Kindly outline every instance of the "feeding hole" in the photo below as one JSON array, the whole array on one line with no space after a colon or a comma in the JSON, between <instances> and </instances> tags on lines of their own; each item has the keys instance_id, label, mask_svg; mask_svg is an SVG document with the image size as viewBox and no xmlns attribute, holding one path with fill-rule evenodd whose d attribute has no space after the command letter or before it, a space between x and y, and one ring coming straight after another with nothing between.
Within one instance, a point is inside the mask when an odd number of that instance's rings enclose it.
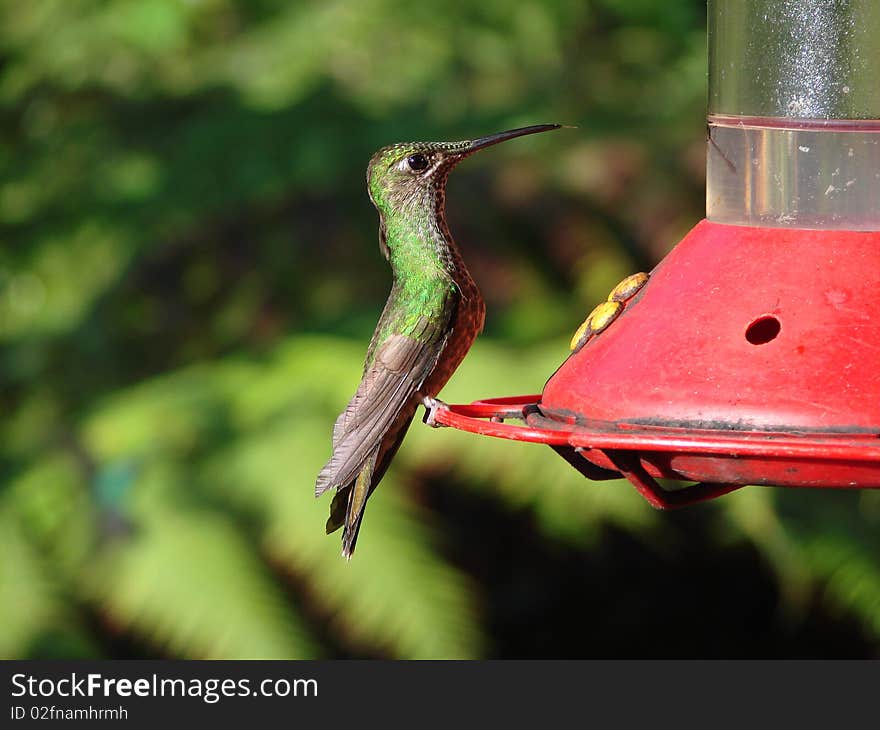
<instances>
[{"instance_id":1,"label":"feeding hole","mask_svg":"<svg viewBox=\"0 0 880 730\"><path fill-rule=\"evenodd\" d=\"M750 324L745 332L745 336L748 342L754 345L760 345L768 343L777 337L781 329L781 325L778 319L773 316L761 316Z\"/></svg>"}]
</instances>

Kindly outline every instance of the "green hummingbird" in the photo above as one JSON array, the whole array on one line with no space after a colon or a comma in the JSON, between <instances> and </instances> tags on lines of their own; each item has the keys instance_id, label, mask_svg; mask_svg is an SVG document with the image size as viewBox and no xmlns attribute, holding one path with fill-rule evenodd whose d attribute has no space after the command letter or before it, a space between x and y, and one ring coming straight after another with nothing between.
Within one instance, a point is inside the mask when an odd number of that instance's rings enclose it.
<instances>
[{"instance_id":1,"label":"green hummingbird","mask_svg":"<svg viewBox=\"0 0 880 730\"><path fill-rule=\"evenodd\" d=\"M425 405L431 418L438 404L434 398L462 361L484 324L485 304L449 232L445 210L445 190L449 172L466 157L486 147L524 135L557 129L562 125L546 124L524 127L465 141L400 143L380 149L369 161L366 178L369 196L379 215L379 248L391 266L394 282L369 346L359 387L333 427L332 455L317 477L316 497L336 486L326 527L328 534L343 526L342 553L349 560L354 550L367 499L376 487L400 445L419 405Z\"/></svg>"}]
</instances>

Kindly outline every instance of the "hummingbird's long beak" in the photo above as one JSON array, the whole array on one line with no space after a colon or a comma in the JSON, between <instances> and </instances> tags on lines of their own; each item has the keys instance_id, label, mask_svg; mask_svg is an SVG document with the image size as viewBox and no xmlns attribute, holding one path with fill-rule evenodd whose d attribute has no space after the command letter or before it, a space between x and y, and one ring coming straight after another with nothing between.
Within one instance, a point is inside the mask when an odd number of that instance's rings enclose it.
<instances>
[{"instance_id":1,"label":"hummingbird's long beak","mask_svg":"<svg viewBox=\"0 0 880 730\"><path fill-rule=\"evenodd\" d=\"M465 152L469 153L521 136L542 132L558 129L563 126L559 124L544 124L542 125L536 125L515 129L493 134L472 140Z\"/></svg>"}]
</instances>

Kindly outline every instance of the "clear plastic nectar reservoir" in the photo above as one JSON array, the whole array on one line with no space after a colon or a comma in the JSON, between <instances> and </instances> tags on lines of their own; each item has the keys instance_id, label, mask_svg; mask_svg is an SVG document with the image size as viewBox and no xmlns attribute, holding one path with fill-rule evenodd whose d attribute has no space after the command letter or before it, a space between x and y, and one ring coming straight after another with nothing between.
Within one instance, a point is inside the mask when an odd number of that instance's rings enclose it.
<instances>
[{"instance_id":1,"label":"clear plastic nectar reservoir","mask_svg":"<svg viewBox=\"0 0 880 730\"><path fill-rule=\"evenodd\" d=\"M880 3L875 0L709 0L709 97L707 165L707 217L714 222L754 226L854 230L880 230L880 79Z\"/></svg>"}]
</instances>

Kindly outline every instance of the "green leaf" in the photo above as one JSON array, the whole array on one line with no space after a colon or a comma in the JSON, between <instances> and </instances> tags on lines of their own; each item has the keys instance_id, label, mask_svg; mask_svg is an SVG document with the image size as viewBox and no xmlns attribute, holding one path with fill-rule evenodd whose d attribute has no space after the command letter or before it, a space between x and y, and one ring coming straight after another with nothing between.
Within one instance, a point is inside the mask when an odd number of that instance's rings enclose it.
<instances>
[{"instance_id":1,"label":"green leaf","mask_svg":"<svg viewBox=\"0 0 880 730\"><path fill-rule=\"evenodd\" d=\"M261 509L266 524L265 547L270 556L288 566L295 574L306 578L315 599L323 605L336 632L358 644L402 658L466 658L479 656L482 642L474 604L474 586L433 551L428 517L401 498L393 472L388 474L368 505L356 553L350 564L341 558L339 536L323 534L330 499L314 499L314 482L323 452L329 445L329 420L304 413L273 423L219 458L211 471L228 485L230 497Z\"/></svg>"},{"instance_id":2,"label":"green leaf","mask_svg":"<svg viewBox=\"0 0 880 730\"><path fill-rule=\"evenodd\" d=\"M158 508L137 526L137 534L103 553L86 575L86 594L98 604L113 630L131 632L156 645L162 651L177 657L216 659L271 659L310 658L316 656L317 647L296 611L287 602L280 587L256 555L251 544L226 517Z\"/></svg>"},{"instance_id":3,"label":"green leaf","mask_svg":"<svg viewBox=\"0 0 880 730\"><path fill-rule=\"evenodd\" d=\"M48 578L34 546L27 540L6 500L0 503L0 581L0 623L4 629L0 633L0 659L20 658L27 655L31 646L42 633L48 631L57 624L64 611L63 604L52 581Z\"/></svg>"}]
</instances>

